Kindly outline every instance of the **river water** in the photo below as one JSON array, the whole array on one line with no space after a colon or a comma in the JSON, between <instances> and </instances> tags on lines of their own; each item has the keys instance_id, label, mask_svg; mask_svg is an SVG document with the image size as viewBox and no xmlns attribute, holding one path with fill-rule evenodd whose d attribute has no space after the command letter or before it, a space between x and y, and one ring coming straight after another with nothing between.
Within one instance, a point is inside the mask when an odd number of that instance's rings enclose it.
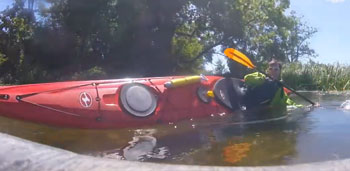
<instances>
[{"instance_id":1,"label":"river water","mask_svg":"<svg viewBox=\"0 0 350 171\"><path fill-rule=\"evenodd\" d=\"M321 106L314 108L306 107L288 111L282 116L247 121L243 119L245 113L224 114L216 115L200 120L188 120L176 123L171 123L140 128L133 128L114 130L92 130L61 128L43 125L0 117L0 132L6 133L36 142L87 155L118 160L126 160L148 162L196 165L231 166L252 166L287 165L350 158L350 138L349 134L350 126L350 110L340 108L341 104L350 98L350 94L343 92L322 94L317 92L303 93ZM292 96L298 103L307 104L297 97Z\"/></svg>"}]
</instances>

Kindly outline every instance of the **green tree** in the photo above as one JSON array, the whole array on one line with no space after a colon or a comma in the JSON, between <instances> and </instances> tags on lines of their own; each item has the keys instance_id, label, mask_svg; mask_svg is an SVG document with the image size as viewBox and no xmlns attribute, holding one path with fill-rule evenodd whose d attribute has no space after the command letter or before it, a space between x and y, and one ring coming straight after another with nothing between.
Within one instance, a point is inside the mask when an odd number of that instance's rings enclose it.
<instances>
[{"instance_id":1,"label":"green tree","mask_svg":"<svg viewBox=\"0 0 350 171\"><path fill-rule=\"evenodd\" d=\"M260 66L272 58L278 59L282 61L291 62L298 61L300 57L312 57L316 56L314 50L309 47L308 41L317 30L308 26L293 12L289 15L285 12L289 7L289 0L238 0L239 4L237 8L243 15L242 19L243 25L244 38L237 41L234 47L242 51L255 61ZM232 62L229 64L231 72L236 71L247 72L247 70ZM245 74L238 74L238 76L242 76Z\"/></svg>"},{"instance_id":2,"label":"green tree","mask_svg":"<svg viewBox=\"0 0 350 171\"><path fill-rule=\"evenodd\" d=\"M26 45L33 35L33 29L35 25L34 19L35 21L34 15L32 11L24 8L24 2L20 0L16 0L14 3L12 8L3 10L0 15L0 59L0 73L3 78L5 82L16 82L22 74L26 73L29 66L29 64L25 55Z\"/></svg>"},{"instance_id":3,"label":"green tree","mask_svg":"<svg viewBox=\"0 0 350 171\"><path fill-rule=\"evenodd\" d=\"M218 48L234 47L242 51L259 63L263 62L272 57L285 61L295 61L302 57L306 57L315 53L309 47L307 41L316 32L295 15L286 15L285 11L289 6L289 0L174 0L170 1L154 0L44 0L50 5L45 5L44 1L22 0L17 0L13 7L2 12L0 23L2 27L0 45L0 68L2 76L7 75L25 82L51 81L63 79L75 78L79 79L80 74L84 80L90 75L97 76L113 75L114 77L129 76L154 76L198 73L203 71L204 62L212 62L212 57ZM244 67L230 61L228 65L233 75L240 76L246 71ZM38 10L33 8L34 2L38 4ZM24 8L24 2L28 2L28 8ZM39 16L37 20L34 16Z\"/></svg>"},{"instance_id":4,"label":"green tree","mask_svg":"<svg viewBox=\"0 0 350 171\"><path fill-rule=\"evenodd\" d=\"M315 57L317 56L316 52L312 49L310 48L308 40L318 31L314 28L309 26L304 22L303 22L301 17L296 16L296 13L292 10L290 18L291 26L289 30L290 33L286 42L287 43L285 51L286 51L287 57L288 62L295 62L299 61L300 58L306 58Z\"/></svg>"}]
</instances>

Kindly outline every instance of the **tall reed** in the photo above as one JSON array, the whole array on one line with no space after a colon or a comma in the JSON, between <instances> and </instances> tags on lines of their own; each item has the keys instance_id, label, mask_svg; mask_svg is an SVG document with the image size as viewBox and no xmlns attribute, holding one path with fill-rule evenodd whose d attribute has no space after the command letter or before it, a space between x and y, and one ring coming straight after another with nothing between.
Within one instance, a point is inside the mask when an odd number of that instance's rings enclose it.
<instances>
[{"instance_id":1,"label":"tall reed","mask_svg":"<svg viewBox=\"0 0 350 171\"><path fill-rule=\"evenodd\" d=\"M315 90L330 91L335 90L337 91L350 90L350 66L346 65L342 65L338 63L334 64L326 64L316 63L312 61L305 64L299 63L292 63L285 65L283 70L282 77L283 81L288 85L295 89L300 90Z\"/></svg>"}]
</instances>

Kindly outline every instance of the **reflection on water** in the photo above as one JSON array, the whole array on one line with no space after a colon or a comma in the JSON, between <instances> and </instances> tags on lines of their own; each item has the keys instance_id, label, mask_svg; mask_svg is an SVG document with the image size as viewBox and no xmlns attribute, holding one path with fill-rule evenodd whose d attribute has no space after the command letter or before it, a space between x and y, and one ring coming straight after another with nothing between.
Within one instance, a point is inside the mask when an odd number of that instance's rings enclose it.
<instances>
[{"instance_id":1,"label":"reflection on water","mask_svg":"<svg viewBox=\"0 0 350 171\"><path fill-rule=\"evenodd\" d=\"M223 151L224 161L227 162L234 164L240 161L245 157L247 157L247 152L251 151L250 150L251 144L249 143L241 143L239 144L235 144L224 147Z\"/></svg>"},{"instance_id":2,"label":"reflection on water","mask_svg":"<svg viewBox=\"0 0 350 171\"><path fill-rule=\"evenodd\" d=\"M341 104L340 107L341 108L345 109L346 110L350 110L350 100L347 100Z\"/></svg>"},{"instance_id":3,"label":"reflection on water","mask_svg":"<svg viewBox=\"0 0 350 171\"><path fill-rule=\"evenodd\" d=\"M139 130L135 130L135 133L133 139L132 137L132 141L128 142L128 145L122 148L119 148L111 150L100 152L91 155L107 158L124 160L135 161L144 161L144 160L152 158L157 159L163 159L167 157L169 152L168 148L166 147L158 147L156 148L157 143L157 139L156 138L152 136L155 132L157 130L153 129L137 129Z\"/></svg>"},{"instance_id":4,"label":"reflection on water","mask_svg":"<svg viewBox=\"0 0 350 171\"><path fill-rule=\"evenodd\" d=\"M199 120L189 119L182 122L165 124L133 129L105 130L89 130L60 128L9 119L0 117L0 131L6 133L37 142L68 150L82 154L111 159L164 163L202 165L243 166L250 166L292 164L340 159L350 157L348 129L350 129L350 111L340 105L350 98L346 93L320 95L315 93L305 94L321 104L321 107L312 110L308 108L293 110L282 116L277 111L267 111L263 113L241 113L213 115L207 118ZM297 102L306 104L301 99Z\"/></svg>"}]
</instances>

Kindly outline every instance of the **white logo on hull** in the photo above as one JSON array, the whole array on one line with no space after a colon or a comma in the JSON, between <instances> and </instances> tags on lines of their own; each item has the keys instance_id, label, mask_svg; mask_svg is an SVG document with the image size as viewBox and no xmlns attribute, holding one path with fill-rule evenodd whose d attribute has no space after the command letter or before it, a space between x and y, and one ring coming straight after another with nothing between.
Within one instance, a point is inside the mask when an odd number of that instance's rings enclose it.
<instances>
[{"instance_id":1,"label":"white logo on hull","mask_svg":"<svg viewBox=\"0 0 350 171\"><path fill-rule=\"evenodd\" d=\"M83 107L87 108L91 106L92 104L92 98L90 94L86 92L82 92L80 95L80 103Z\"/></svg>"}]
</instances>

